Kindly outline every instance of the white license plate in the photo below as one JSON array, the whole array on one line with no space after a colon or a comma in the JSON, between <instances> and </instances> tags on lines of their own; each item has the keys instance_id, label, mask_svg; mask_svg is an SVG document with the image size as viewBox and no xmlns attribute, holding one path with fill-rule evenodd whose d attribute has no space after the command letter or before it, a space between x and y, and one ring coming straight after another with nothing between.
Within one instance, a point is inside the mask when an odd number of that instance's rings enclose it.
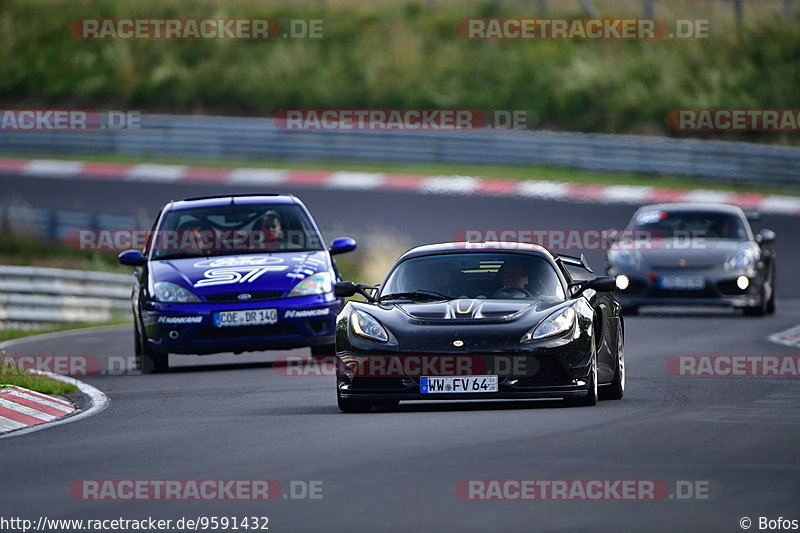
<instances>
[{"instance_id":1,"label":"white license plate","mask_svg":"<svg viewBox=\"0 0 800 533\"><path fill-rule=\"evenodd\" d=\"M254 310L227 311L215 313L215 325L218 327L228 327L254 325L273 324L277 323L277 309L252 309Z\"/></svg>"},{"instance_id":2,"label":"white license plate","mask_svg":"<svg viewBox=\"0 0 800 533\"><path fill-rule=\"evenodd\" d=\"M489 393L498 391L498 376L494 375L486 375L484 376L423 376L420 380L420 393Z\"/></svg>"},{"instance_id":3,"label":"white license plate","mask_svg":"<svg viewBox=\"0 0 800 533\"><path fill-rule=\"evenodd\" d=\"M662 290L703 290L705 287L705 278L701 276L664 276L660 278L659 285Z\"/></svg>"}]
</instances>

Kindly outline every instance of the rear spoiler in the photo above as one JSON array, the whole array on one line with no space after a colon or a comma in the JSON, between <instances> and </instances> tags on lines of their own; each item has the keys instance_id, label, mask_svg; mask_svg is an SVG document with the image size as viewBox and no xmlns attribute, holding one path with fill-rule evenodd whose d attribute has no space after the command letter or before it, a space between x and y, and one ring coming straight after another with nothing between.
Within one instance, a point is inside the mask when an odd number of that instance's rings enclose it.
<instances>
[{"instance_id":1,"label":"rear spoiler","mask_svg":"<svg viewBox=\"0 0 800 533\"><path fill-rule=\"evenodd\" d=\"M584 255L582 254L578 257L563 255L558 254L555 259L565 265L574 266L582 268L591 273L594 273Z\"/></svg>"}]
</instances>

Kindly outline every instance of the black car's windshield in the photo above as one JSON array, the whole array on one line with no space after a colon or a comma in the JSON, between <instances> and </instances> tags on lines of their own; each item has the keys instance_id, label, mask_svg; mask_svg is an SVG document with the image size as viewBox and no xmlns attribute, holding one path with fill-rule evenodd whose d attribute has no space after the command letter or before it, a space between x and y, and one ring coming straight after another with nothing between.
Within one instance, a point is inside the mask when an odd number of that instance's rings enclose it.
<instances>
[{"instance_id":1,"label":"black car's windshield","mask_svg":"<svg viewBox=\"0 0 800 533\"><path fill-rule=\"evenodd\" d=\"M243 204L193 208L174 210L166 213L158 230L151 238L149 247L155 260L277 251L315 251L323 249L322 241L305 212L298 204Z\"/></svg>"},{"instance_id":2,"label":"black car's windshield","mask_svg":"<svg viewBox=\"0 0 800 533\"><path fill-rule=\"evenodd\" d=\"M564 290L555 269L546 259L531 255L500 253L454 253L413 258L401 263L391 274L382 287L380 299L395 299L428 300L464 298L520 299L565 299Z\"/></svg>"},{"instance_id":3,"label":"black car's windshield","mask_svg":"<svg viewBox=\"0 0 800 533\"><path fill-rule=\"evenodd\" d=\"M748 235L741 217L729 213L702 211L682 211L649 210L638 212L628 229L637 230L641 236L649 238L704 238L748 240Z\"/></svg>"}]
</instances>

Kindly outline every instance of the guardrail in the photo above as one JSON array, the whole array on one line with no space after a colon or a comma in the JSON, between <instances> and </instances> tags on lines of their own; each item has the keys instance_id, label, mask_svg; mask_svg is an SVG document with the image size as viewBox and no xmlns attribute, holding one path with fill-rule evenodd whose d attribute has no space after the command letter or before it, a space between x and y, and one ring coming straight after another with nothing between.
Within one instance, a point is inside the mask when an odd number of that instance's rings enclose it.
<instances>
[{"instance_id":1,"label":"guardrail","mask_svg":"<svg viewBox=\"0 0 800 533\"><path fill-rule=\"evenodd\" d=\"M546 165L598 171L689 176L713 182L738 182L800 186L800 148L739 142L726 142L644 136L595 134L518 130L483 130L462 132L286 131L275 127L271 119L203 116L141 115L141 129L69 132L49 131L0 131L0 152L15 154L84 155L108 154L134 156L159 156L198 159L357 161L386 161L396 163L416 163Z\"/></svg>"},{"instance_id":2,"label":"guardrail","mask_svg":"<svg viewBox=\"0 0 800 533\"><path fill-rule=\"evenodd\" d=\"M23 323L46 323L101 322L129 313L132 275L52 268L9 266L0 265L0 322Z\"/></svg>"},{"instance_id":3,"label":"guardrail","mask_svg":"<svg viewBox=\"0 0 800 533\"><path fill-rule=\"evenodd\" d=\"M136 230L148 226L149 218L141 217L60 209L53 209L16 205L6 205L0 202L0 231L7 235L19 235L52 241L64 241L71 232L79 230Z\"/></svg>"}]
</instances>

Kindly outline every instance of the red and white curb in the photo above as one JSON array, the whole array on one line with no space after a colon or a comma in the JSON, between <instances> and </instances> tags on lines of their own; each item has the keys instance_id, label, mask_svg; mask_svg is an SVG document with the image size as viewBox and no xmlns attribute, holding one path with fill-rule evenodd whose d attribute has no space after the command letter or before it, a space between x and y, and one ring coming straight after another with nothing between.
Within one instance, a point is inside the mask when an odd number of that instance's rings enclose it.
<instances>
[{"instance_id":1,"label":"red and white curb","mask_svg":"<svg viewBox=\"0 0 800 533\"><path fill-rule=\"evenodd\" d=\"M797 348L800 348L800 325L793 327L769 336L768 338L771 342Z\"/></svg>"},{"instance_id":2,"label":"red and white curb","mask_svg":"<svg viewBox=\"0 0 800 533\"><path fill-rule=\"evenodd\" d=\"M59 381L73 384L88 398L89 406L86 410L80 410L65 400L14 386L0 385L0 439L21 435L63 424L74 422L101 412L110 404L109 400L103 392L87 384L73 378L42 371L30 370L30 372L46 376Z\"/></svg>"},{"instance_id":3,"label":"red and white curb","mask_svg":"<svg viewBox=\"0 0 800 533\"><path fill-rule=\"evenodd\" d=\"M0 386L0 433L17 430L50 422L71 414L76 411L76 407L64 400L15 386Z\"/></svg>"},{"instance_id":4,"label":"red and white curb","mask_svg":"<svg viewBox=\"0 0 800 533\"><path fill-rule=\"evenodd\" d=\"M410 174L253 168L218 168L177 165L112 163L54 160L0 159L0 175L7 174L48 178L114 180L134 182L230 184L266 187L282 185L331 189L396 191L429 194L446 194L500 196L511 196L564 201L636 205L665 202L718 202L738 205L747 210L757 210L764 213L791 215L800 215L800 197L731 192L701 189L687 190L645 186L605 185L582 184L541 180L514 180L492 179L469 176L430 176Z\"/></svg>"}]
</instances>

